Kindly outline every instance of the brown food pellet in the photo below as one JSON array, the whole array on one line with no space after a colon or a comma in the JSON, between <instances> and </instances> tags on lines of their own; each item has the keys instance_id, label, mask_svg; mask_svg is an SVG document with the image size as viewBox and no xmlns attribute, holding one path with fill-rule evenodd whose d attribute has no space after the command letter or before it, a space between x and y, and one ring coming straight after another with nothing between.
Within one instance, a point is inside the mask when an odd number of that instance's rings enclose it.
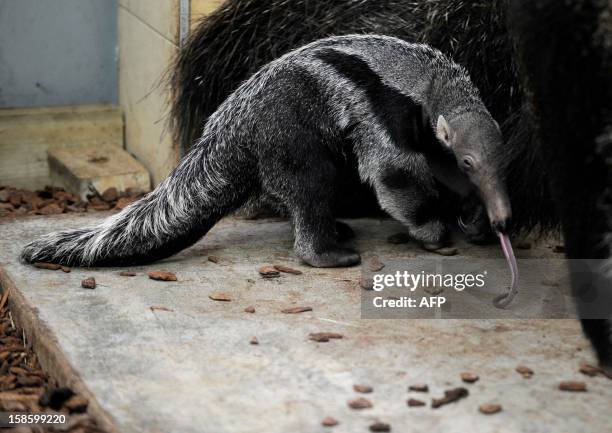
<instances>
[{"instance_id":1,"label":"brown food pellet","mask_svg":"<svg viewBox=\"0 0 612 433\"><path fill-rule=\"evenodd\" d=\"M159 311L174 312L174 310L170 308L162 306L152 306L151 305L150 310L154 312L155 311Z\"/></svg>"},{"instance_id":2,"label":"brown food pellet","mask_svg":"<svg viewBox=\"0 0 612 433\"><path fill-rule=\"evenodd\" d=\"M220 262L220 258L216 256L208 256L207 260L210 262L217 264Z\"/></svg>"},{"instance_id":3,"label":"brown food pellet","mask_svg":"<svg viewBox=\"0 0 612 433\"><path fill-rule=\"evenodd\" d=\"M354 384L353 387L354 391L360 393L370 393L374 390L373 389L371 386L367 385L364 385Z\"/></svg>"},{"instance_id":4,"label":"brown food pellet","mask_svg":"<svg viewBox=\"0 0 612 433\"><path fill-rule=\"evenodd\" d=\"M65 273L69 273L71 272L71 268L64 266L60 266L61 270Z\"/></svg>"},{"instance_id":5,"label":"brown food pellet","mask_svg":"<svg viewBox=\"0 0 612 433\"><path fill-rule=\"evenodd\" d=\"M410 385L408 388L409 391L422 392L427 392L429 391L428 386L427 384L413 384L415 385Z\"/></svg>"},{"instance_id":6,"label":"brown food pellet","mask_svg":"<svg viewBox=\"0 0 612 433\"><path fill-rule=\"evenodd\" d=\"M516 367L516 371L524 377L522 378L526 378L527 379L532 377L534 373L533 370L528 367L523 365L520 365Z\"/></svg>"},{"instance_id":7,"label":"brown food pellet","mask_svg":"<svg viewBox=\"0 0 612 433\"><path fill-rule=\"evenodd\" d=\"M332 427L338 425L339 423L335 418L328 416L329 417L325 417L321 422L321 425L327 427Z\"/></svg>"},{"instance_id":8,"label":"brown food pellet","mask_svg":"<svg viewBox=\"0 0 612 433\"><path fill-rule=\"evenodd\" d=\"M296 314L304 312L312 311L312 307L290 307L292 308L288 308L281 310L282 313L289 314Z\"/></svg>"},{"instance_id":9,"label":"brown food pellet","mask_svg":"<svg viewBox=\"0 0 612 433\"><path fill-rule=\"evenodd\" d=\"M445 396L439 399L432 399L431 408L438 408L442 406L459 400L468 396L469 394L468 389L461 387L451 389L445 391Z\"/></svg>"},{"instance_id":10,"label":"brown food pellet","mask_svg":"<svg viewBox=\"0 0 612 433\"><path fill-rule=\"evenodd\" d=\"M397 233L393 235L392 235L387 238L387 242L391 244L404 244L410 242L411 239L409 235L405 233Z\"/></svg>"},{"instance_id":11,"label":"brown food pellet","mask_svg":"<svg viewBox=\"0 0 612 433\"><path fill-rule=\"evenodd\" d=\"M362 276L359 281L359 286L365 290L373 290L373 279Z\"/></svg>"},{"instance_id":12,"label":"brown food pellet","mask_svg":"<svg viewBox=\"0 0 612 433\"><path fill-rule=\"evenodd\" d=\"M95 278L91 277L90 277L81 281L81 287L87 289L95 289L96 287L96 283Z\"/></svg>"},{"instance_id":13,"label":"brown food pellet","mask_svg":"<svg viewBox=\"0 0 612 433\"><path fill-rule=\"evenodd\" d=\"M489 415L501 412L502 408L502 406L498 404L488 403L486 403L479 406L479 411L484 414Z\"/></svg>"},{"instance_id":14,"label":"brown food pellet","mask_svg":"<svg viewBox=\"0 0 612 433\"><path fill-rule=\"evenodd\" d=\"M391 427L389 424L381 422L376 422L372 424L371 424L369 428L371 432L389 432L391 431Z\"/></svg>"},{"instance_id":15,"label":"brown food pellet","mask_svg":"<svg viewBox=\"0 0 612 433\"><path fill-rule=\"evenodd\" d=\"M370 271L375 272L382 270L385 266L385 264L380 261L378 257L373 257L369 262L368 267Z\"/></svg>"},{"instance_id":16,"label":"brown food pellet","mask_svg":"<svg viewBox=\"0 0 612 433\"><path fill-rule=\"evenodd\" d=\"M586 383L582 382L574 381L564 381L559 384L559 389L563 391L578 392L586 392L587 388Z\"/></svg>"},{"instance_id":17,"label":"brown food pellet","mask_svg":"<svg viewBox=\"0 0 612 433\"><path fill-rule=\"evenodd\" d=\"M471 372L462 372L460 375L461 378L463 382L469 383L473 383L479 380L479 376Z\"/></svg>"},{"instance_id":18,"label":"brown food pellet","mask_svg":"<svg viewBox=\"0 0 612 433\"><path fill-rule=\"evenodd\" d=\"M348 401L348 406L352 409L360 410L363 409L372 408L373 406L371 402L367 399L366 399L362 397L356 399Z\"/></svg>"},{"instance_id":19,"label":"brown food pellet","mask_svg":"<svg viewBox=\"0 0 612 433\"><path fill-rule=\"evenodd\" d=\"M51 263L41 262L37 262L33 265L37 268L49 270L58 270L62 267L60 265Z\"/></svg>"},{"instance_id":20,"label":"brown food pellet","mask_svg":"<svg viewBox=\"0 0 612 433\"><path fill-rule=\"evenodd\" d=\"M457 248L449 247L444 247L440 248L431 250L431 252L444 256L453 256L458 254L458 250Z\"/></svg>"},{"instance_id":21,"label":"brown food pellet","mask_svg":"<svg viewBox=\"0 0 612 433\"><path fill-rule=\"evenodd\" d=\"M425 406L426 404L426 403L420 400L412 398L411 398L407 400L407 405L410 407L418 407Z\"/></svg>"},{"instance_id":22,"label":"brown food pellet","mask_svg":"<svg viewBox=\"0 0 612 433\"><path fill-rule=\"evenodd\" d=\"M259 343L258 339L256 338L258 337L253 336L250 340L250 344L253 345L258 345Z\"/></svg>"},{"instance_id":23,"label":"brown food pellet","mask_svg":"<svg viewBox=\"0 0 612 433\"><path fill-rule=\"evenodd\" d=\"M295 275L301 275L302 273L302 271L288 267L281 265L274 265L273 268L280 272L287 273Z\"/></svg>"},{"instance_id":24,"label":"brown food pellet","mask_svg":"<svg viewBox=\"0 0 612 433\"><path fill-rule=\"evenodd\" d=\"M171 272L161 271L153 271L148 273L148 277L151 279L159 281L177 281L177 278L175 274Z\"/></svg>"},{"instance_id":25,"label":"brown food pellet","mask_svg":"<svg viewBox=\"0 0 612 433\"><path fill-rule=\"evenodd\" d=\"M585 363L586 364L581 364L579 370L581 373L591 377L593 377L600 373L601 370L598 368Z\"/></svg>"},{"instance_id":26,"label":"brown food pellet","mask_svg":"<svg viewBox=\"0 0 612 433\"><path fill-rule=\"evenodd\" d=\"M320 332L318 333L310 333L309 335L309 339L314 341L321 342L327 342L331 339L339 339L343 338L343 335L341 334L330 332Z\"/></svg>"},{"instance_id":27,"label":"brown food pellet","mask_svg":"<svg viewBox=\"0 0 612 433\"><path fill-rule=\"evenodd\" d=\"M264 278L273 278L278 277L280 276L280 272L273 267L271 266L263 266L258 271L260 275Z\"/></svg>"},{"instance_id":28,"label":"brown food pellet","mask_svg":"<svg viewBox=\"0 0 612 433\"><path fill-rule=\"evenodd\" d=\"M132 277L138 275L134 272L127 271L123 271L119 273L120 276L127 277Z\"/></svg>"},{"instance_id":29,"label":"brown food pellet","mask_svg":"<svg viewBox=\"0 0 612 433\"><path fill-rule=\"evenodd\" d=\"M249 306L244 309L244 312L249 313L255 313L256 311L256 310L253 306Z\"/></svg>"},{"instance_id":30,"label":"brown food pellet","mask_svg":"<svg viewBox=\"0 0 612 433\"><path fill-rule=\"evenodd\" d=\"M224 292L216 291L209 294L209 298L216 301L223 301L228 302L226 301L231 301L231 296Z\"/></svg>"}]
</instances>

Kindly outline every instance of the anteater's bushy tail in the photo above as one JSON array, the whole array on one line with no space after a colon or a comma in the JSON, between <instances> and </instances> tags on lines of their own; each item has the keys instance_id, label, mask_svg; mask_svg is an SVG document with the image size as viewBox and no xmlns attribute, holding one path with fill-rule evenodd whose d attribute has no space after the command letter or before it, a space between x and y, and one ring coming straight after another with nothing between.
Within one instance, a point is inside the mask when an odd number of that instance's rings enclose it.
<instances>
[{"instance_id":1,"label":"anteater's bushy tail","mask_svg":"<svg viewBox=\"0 0 612 433\"><path fill-rule=\"evenodd\" d=\"M196 242L221 218L241 205L248 197L248 182L242 182L233 169L240 169L236 163L240 156L235 154L231 164L223 163L228 159L221 157L214 158L205 156L213 146L198 146L191 151L169 177L152 192L96 226L73 230L60 231L46 235L26 245L20 257L25 262L47 262L73 266L109 266L139 264L155 261L172 255Z\"/></svg>"}]
</instances>

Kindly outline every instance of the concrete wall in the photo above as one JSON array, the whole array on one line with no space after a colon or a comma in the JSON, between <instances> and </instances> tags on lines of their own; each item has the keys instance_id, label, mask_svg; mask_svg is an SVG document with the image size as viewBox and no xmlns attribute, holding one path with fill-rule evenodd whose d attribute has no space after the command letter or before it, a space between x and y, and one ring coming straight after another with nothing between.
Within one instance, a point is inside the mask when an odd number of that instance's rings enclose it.
<instances>
[{"instance_id":1,"label":"concrete wall","mask_svg":"<svg viewBox=\"0 0 612 433\"><path fill-rule=\"evenodd\" d=\"M180 26L180 0L155 0L155 7L151 7L152 2L148 0L119 0L118 21L119 45L119 87L120 103L125 115L125 139L126 149L137 157L151 173L153 183L157 184L167 176L179 159L179 149L172 141L167 128L167 93L161 80L178 49ZM191 21L198 19L215 8L221 0L192 0L188 2Z\"/></svg>"},{"instance_id":2,"label":"concrete wall","mask_svg":"<svg viewBox=\"0 0 612 433\"><path fill-rule=\"evenodd\" d=\"M117 62L116 58L117 36L117 0L0 0L0 107L63 105L103 103L117 103Z\"/></svg>"}]
</instances>

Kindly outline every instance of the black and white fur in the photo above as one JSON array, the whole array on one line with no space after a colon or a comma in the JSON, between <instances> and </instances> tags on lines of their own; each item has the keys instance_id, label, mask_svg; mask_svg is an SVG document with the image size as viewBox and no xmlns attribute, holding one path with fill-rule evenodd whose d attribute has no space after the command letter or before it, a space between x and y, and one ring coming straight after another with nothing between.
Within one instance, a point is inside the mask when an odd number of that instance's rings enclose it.
<instances>
[{"instance_id":1,"label":"black and white fur","mask_svg":"<svg viewBox=\"0 0 612 433\"><path fill-rule=\"evenodd\" d=\"M446 203L439 197L440 182L466 195L474 188L485 203L489 219L497 231L506 232L511 210L499 172L502 138L498 125L488 113L466 71L438 51L422 44L412 44L392 37L354 35L320 40L294 51L268 64L235 91L209 118L200 141L156 190L98 226L50 234L26 245L21 257L28 262L44 261L83 266L143 263L169 256L199 240L217 221L255 196L267 193L288 210L294 225L296 254L310 265L320 267L353 265L359 262L359 253L340 245L333 210L338 175L355 159L360 180L372 186L383 209L406 225L412 236L425 244L439 244L444 241L445 227L441 217Z\"/></svg>"}]
</instances>

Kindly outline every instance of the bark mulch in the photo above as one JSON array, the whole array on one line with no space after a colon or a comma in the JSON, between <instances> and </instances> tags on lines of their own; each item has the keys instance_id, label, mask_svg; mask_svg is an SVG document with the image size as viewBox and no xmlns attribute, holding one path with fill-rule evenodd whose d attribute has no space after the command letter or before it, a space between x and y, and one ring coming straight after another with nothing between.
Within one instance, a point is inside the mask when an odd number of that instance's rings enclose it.
<instances>
[{"instance_id":1,"label":"bark mulch","mask_svg":"<svg viewBox=\"0 0 612 433\"><path fill-rule=\"evenodd\" d=\"M70 389L54 382L42 369L35 354L22 333L15 325L8 307L8 291L0 298L0 411L18 413L31 413L64 414L68 417L65 425L44 425L22 426L12 429L1 429L7 432L13 431L23 433L61 432L78 433L105 433L102 429L97 426L95 421L88 413L88 404L87 400Z\"/></svg>"}]
</instances>

